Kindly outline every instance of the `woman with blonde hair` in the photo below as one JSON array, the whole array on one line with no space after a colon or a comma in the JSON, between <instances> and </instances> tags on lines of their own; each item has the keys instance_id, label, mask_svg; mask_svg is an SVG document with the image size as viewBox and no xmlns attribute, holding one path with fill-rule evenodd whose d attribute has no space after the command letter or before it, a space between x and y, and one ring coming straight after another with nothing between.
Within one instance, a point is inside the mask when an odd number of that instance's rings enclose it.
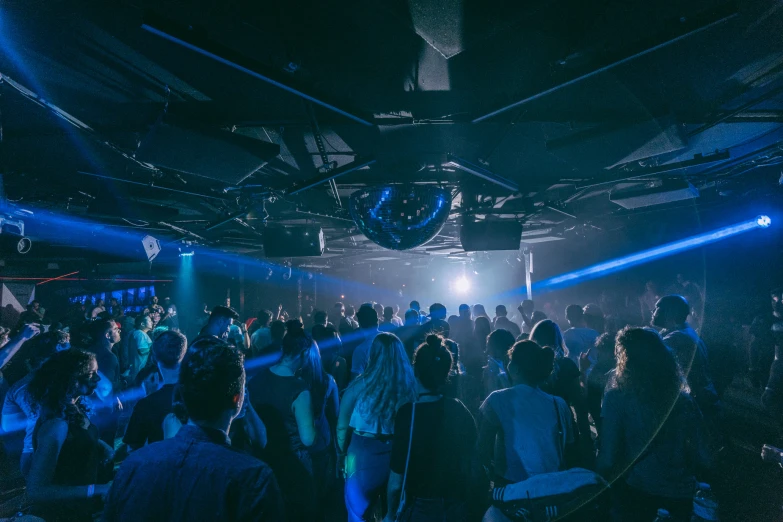
<instances>
[{"instance_id":1,"label":"woman with blonde hair","mask_svg":"<svg viewBox=\"0 0 783 522\"><path fill-rule=\"evenodd\" d=\"M368 520L371 516L374 502L385 488L389 475L395 415L401 406L416 399L416 382L412 368L402 342L394 334L380 333L375 338L369 350L367 368L347 387L341 402L337 430L337 443L346 479L345 499L349 522Z\"/></svg>"}]
</instances>

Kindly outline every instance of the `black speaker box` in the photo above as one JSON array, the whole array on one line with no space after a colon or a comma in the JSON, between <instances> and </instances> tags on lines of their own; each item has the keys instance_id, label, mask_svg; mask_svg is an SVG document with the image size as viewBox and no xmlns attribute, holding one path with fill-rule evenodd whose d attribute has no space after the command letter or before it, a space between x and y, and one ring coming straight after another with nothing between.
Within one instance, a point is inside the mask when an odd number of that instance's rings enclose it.
<instances>
[{"instance_id":1,"label":"black speaker box","mask_svg":"<svg viewBox=\"0 0 783 522\"><path fill-rule=\"evenodd\" d=\"M514 221L483 221L481 222L471 222L463 223L460 233L460 240L465 251L519 250L522 231L522 223Z\"/></svg>"},{"instance_id":2,"label":"black speaker box","mask_svg":"<svg viewBox=\"0 0 783 522\"><path fill-rule=\"evenodd\" d=\"M270 227L263 230L263 246L266 257L296 257L321 256L325 248L325 244L323 230L317 226L294 226L290 227Z\"/></svg>"}]
</instances>

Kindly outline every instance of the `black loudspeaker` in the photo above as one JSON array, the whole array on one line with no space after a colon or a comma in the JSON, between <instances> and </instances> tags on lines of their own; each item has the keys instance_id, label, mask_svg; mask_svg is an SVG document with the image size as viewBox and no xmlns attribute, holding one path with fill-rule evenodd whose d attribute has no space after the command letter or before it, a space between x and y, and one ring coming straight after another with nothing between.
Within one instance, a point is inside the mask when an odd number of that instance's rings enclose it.
<instances>
[{"instance_id":1,"label":"black loudspeaker","mask_svg":"<svg viewBox=\"0 0 783 522\"><path fill-rule=\"evenodd\" d=\"M266 257L292 257L321 256L325 248L325 243L323 231L319 226L294 226L290 227L270 227L263 230L263 246Z\"/></svg>"},{"instance_id":2,"label":"black loudspeaker","mask_svg":"<svg viewBox=\"0 0 783 522\"><path fill-rule=\"evenodd\" d=\"M237 184L248 177L270 160L279 154L280 149L279 145L230 132L210 128L175 126L162 122L145 137L136 155L137 159L153 165L232 184Z\"/></svg>"},{"instance_id":3,"label":"black loudspeaker","mask_svg":"<svg viewBox=\"0 0 783 522\"><path fill-rule=\"evenodd\" d=\"M460 233L460 240L465 251L519 250L522 231L522 223L515 221L483 221L481 222L469 222L463 223Z\"/></svg>"}]
</instances>

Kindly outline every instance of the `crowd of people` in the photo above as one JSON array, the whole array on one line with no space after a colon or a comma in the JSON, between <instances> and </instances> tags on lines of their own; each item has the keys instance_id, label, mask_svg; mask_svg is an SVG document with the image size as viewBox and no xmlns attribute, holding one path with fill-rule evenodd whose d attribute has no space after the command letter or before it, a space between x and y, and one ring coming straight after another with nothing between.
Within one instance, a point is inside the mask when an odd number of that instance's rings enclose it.
<instances>
[{"instance_id":1,"label":"crowd of people","mask_svg":"<svg viewBox=\"0 0 783 522\"><path fill-rule=\"evenodd\" d=\"M161 305L156 298L136 317L127 316L117 300L72 311L62 322L41 326L45 311L34 301L14 331L4 333L0 348L2 427L6 434L25 433L19 466L27 486L19 517L50 522L87 522L102 512L102 521L238 520L326 521L338 514L347 520L464 521L528 520L519 513L534 510L536 496L521 504L501 500L513 485L529 484L527 491L541 491L544 476L558 483L558 499L585 492L577 486L564 493L562 488L586 476L601 489L581 500L572 520L653 521L661 508L675 521L689 521L698 484L710 481L713 464L723 445L721 398L733 374L714 369L715 353L688 321L703 314L692 305L698 290L680 283L679 292L658 296L650 284L639 302L644 324L618 325L596 303L564 307L564 324L526 299L512 313L500 304L491 318L482 305L461 305L454 316L439 302L424 309L414 300L402 315L399 307L367 302L355 308L337 302L330 310L315 310L304 320L286 318L280 305L242 320L230 306L218 305L205 315L199 334L190 340L180 331L176 307L167 297ZM783 293L773 289L770 312L753 320L747 360L754 379L765 384L762 403L778 421L783 414L783 370L774 351L783 347Z\"/></svg>"}]
</instances>

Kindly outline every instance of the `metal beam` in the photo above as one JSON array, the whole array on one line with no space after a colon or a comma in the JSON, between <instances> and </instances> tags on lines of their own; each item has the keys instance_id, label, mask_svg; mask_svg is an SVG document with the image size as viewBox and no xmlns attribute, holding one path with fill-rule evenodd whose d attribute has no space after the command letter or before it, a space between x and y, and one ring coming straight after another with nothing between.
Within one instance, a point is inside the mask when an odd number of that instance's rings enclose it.
<instances>
[{"instance_id":1,"label":"metal beam","mask_svg":"<svg viewBox=\"0 0 783 522\"><path fill-rule=\"evenodd\" d=\"M485 168L453 155L449 153L447 157L448 161L444 166L452 167L463 171L502 187L514 193L519 192L519 186L514 182L506 179L492 172Z\"/></svg>"},{"instance_id":2,"label":"metal beam","mask_svg":"<svg viewBox=\"0 0 783 522\"><path fill-rule=\"evenodd\" d=\"M154 14L147 14L141 28L151 33L253 77L346 117L358 123L368 126L375 126L371 122L286 84L258 71L262 66L242 56L226 47L211 41L202 34L189 28L181 26Z\"/></svg>"},{"instance_id":3,"label":"metal beam","mask_svg":"<svg viewBox=\"0 0 783 522\"><path fill-rule=\"evenodd\" d=\"M374 158L369 159L357 157L355 161L309 179L305 181L301 185L293 187L286 191L286 195L294 195L310 189L334 179L376 163Z\"/></svg>"},{"instance_id":4,"label":"metal beam","mask_svg":"<svg viewBox=\"0 0 783 522\"><path fill-rule=\"evenodd\" d=\"M575 84L610 70L685 39L724 23L738 15L736 12L703 26L629 56L562 83L513 103L476 118L472 120L472 123L478 123L496 116L558 91L564 88Z\"/></svg>"}]
</instances>

